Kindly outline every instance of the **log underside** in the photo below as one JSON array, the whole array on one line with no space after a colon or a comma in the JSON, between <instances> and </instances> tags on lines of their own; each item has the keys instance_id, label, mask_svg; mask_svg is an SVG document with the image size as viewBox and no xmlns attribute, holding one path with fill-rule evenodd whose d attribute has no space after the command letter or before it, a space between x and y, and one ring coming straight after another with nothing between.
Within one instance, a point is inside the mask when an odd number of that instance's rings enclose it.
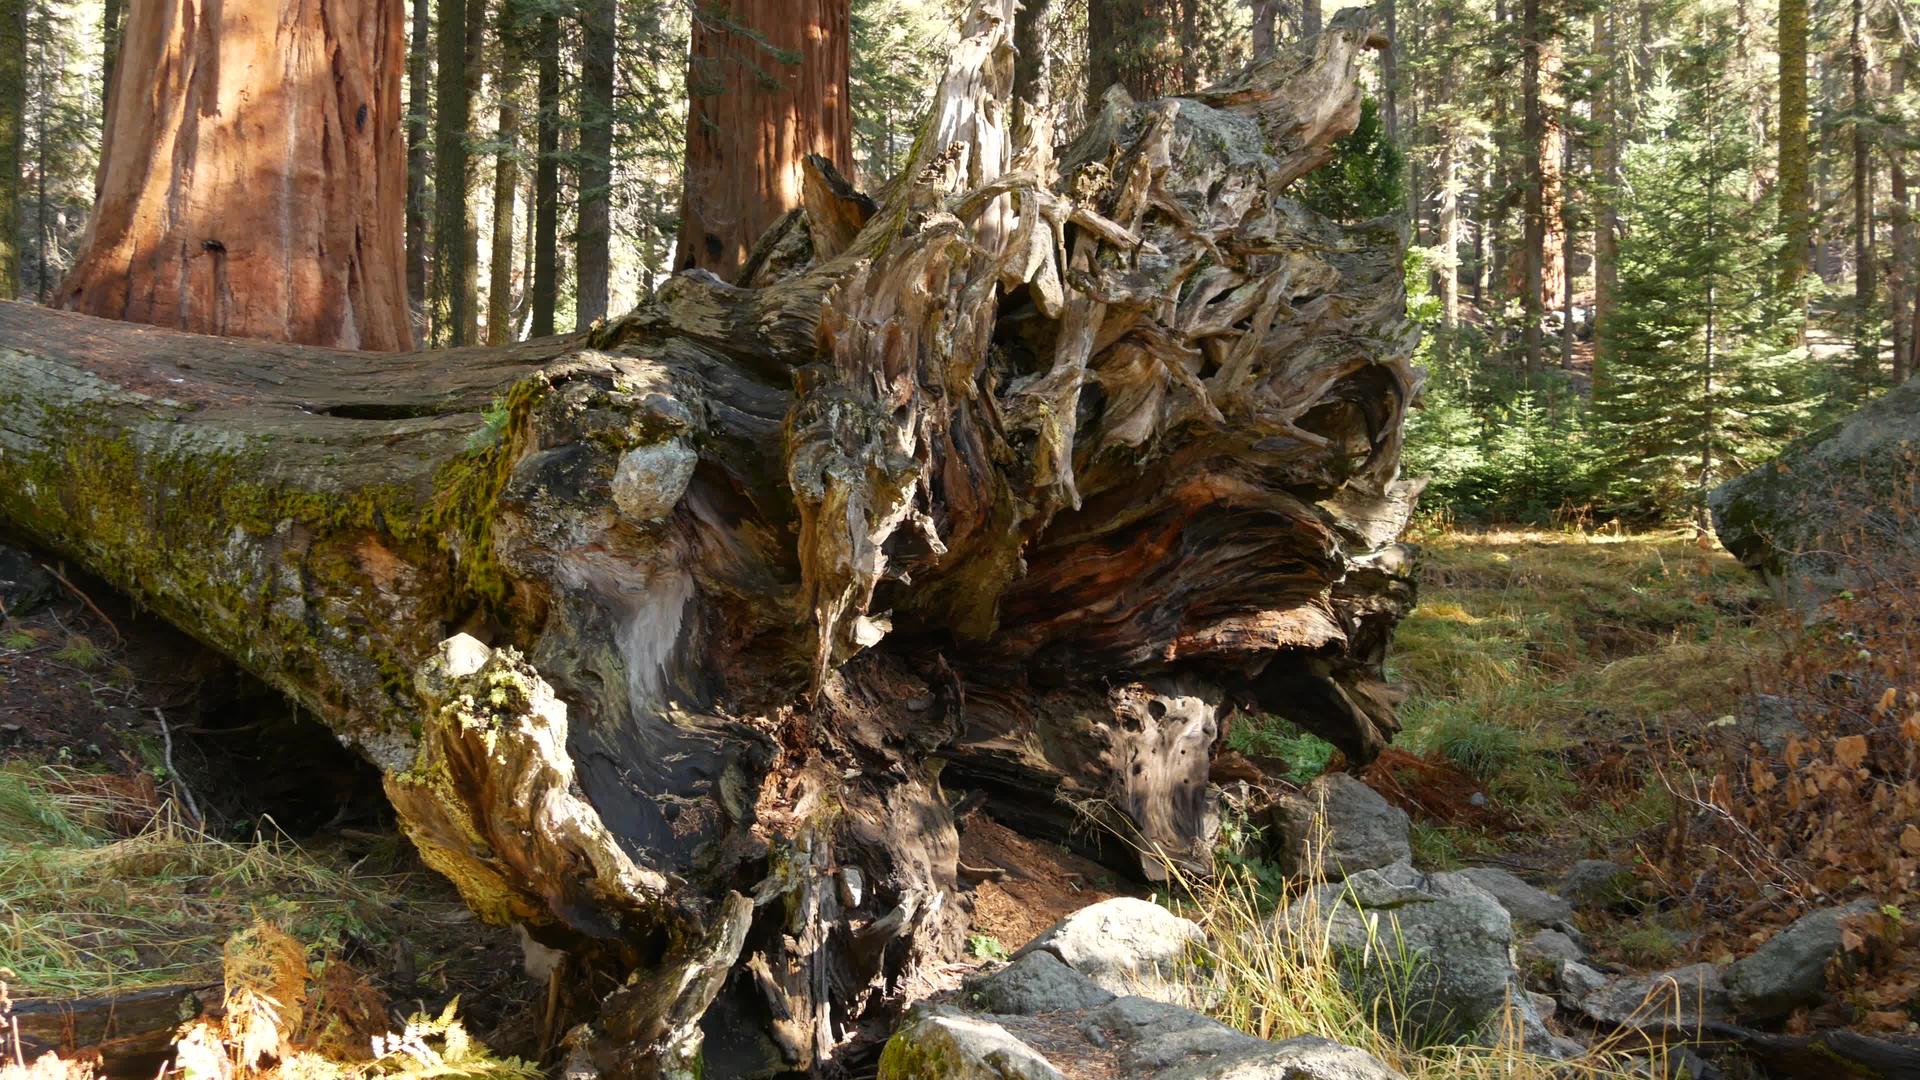
<instances>
[{"instance_id":1,"label":"log underside","mask_svg":"<svg viewBox=\"0 0 1920 1080\"><path fill-rule=\"evenodd\" d=\"M973 788L1016 830L1086 846L1150 879L1170 865L1208 866L1215 818L1208 766L1236 709L1282 714L1366 761L1396 729L1381 667L1392 628L1412 600L1406 553L1396 543L1418 488L1398 478L1399 426L1419 384L1401 291L1405 236L1391 223L1336 226L1282 196L1358 119L1357 61L1375 38L1363 12L1342 13L1315 42L1195 97L1140 105L1113 94L1088 132L1055 160L1048 132L1005 130L1012 65L1010 0L974 13L908 173L870 204L824 173L810 179L805 243L762 244L752 290L685 273L631 315L587 334L500 349L378 355L221 340L0 304L0 521L83 564L295 698L380 767L405 830L484 917L513 922L629 978L573 1041L605 1071L680 1076L698 1059L703 1014L759 1031L765 1068L813 1069L956 950L968 925L950 797Z\"/></svg>"}]
</instances>

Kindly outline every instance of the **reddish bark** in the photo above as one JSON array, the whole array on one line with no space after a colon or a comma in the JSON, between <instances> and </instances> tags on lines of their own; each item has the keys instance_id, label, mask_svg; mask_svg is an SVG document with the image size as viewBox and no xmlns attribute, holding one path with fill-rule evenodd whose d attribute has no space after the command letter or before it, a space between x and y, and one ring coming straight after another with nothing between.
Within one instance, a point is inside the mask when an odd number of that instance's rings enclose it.
<instances>
[{"instance_id":1,"label":"reddish bark","mask_svg":"<svg viewBox=\"0 0 1920 1080\"><path fill-rule=\"evenodd\" d=\"M850 174L852 121L848 87L851 26L848 0L732 0L702 8L693 28L689 73L690 101L682 223L675 259L675 271L700 268L730 279L740 270L759 235L802 201L802 163L809 153L824 156L844 174Z\"/></svg>"},{"instance_id":2,"label":"reddish bark","mask_svg":"<svg viewBox=\"0 0 1920 1080\"><path fill-rule=\"evenodd\" d=\"M94 211L73 269L54 298L58 306L95 315L211 334L374 350L410 348L403 218L406 173L400 92L405 56L403 0L224 0L137 0L129 14L116 67Z\"/></svg>"}]
</instances>

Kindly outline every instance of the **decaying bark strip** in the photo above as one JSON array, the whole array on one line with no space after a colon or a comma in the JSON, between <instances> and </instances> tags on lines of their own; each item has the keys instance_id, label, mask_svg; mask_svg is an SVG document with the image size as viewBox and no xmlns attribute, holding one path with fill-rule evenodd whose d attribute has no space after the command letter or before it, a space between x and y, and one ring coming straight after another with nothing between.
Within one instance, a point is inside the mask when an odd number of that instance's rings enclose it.
<instances>
[{"instance_id":1,"label":"decaying bark strip","mask_svg":"<svg viewBox=\"0 0 1920 1080\"><path fill-rule=\"evenodd\" d=\"M1281 713L1367 760L1396 728L1380 664L1412 591L1399 535L1418 489L1398 476L1401 420L1419 385L1402 298L1403 233L1389 223L1339 227L1283 196L1358 119L1357 63L1376 37L1361 10L1341 14L1317 40L1195 97L1139 104L1112 93L1088 132L1056 157L1043 131L1017 139L1006 123L1013 67L1011 0L988 0L971 17L909 171L869 207L838 183L810 184L809 245L776 245L747 290L698 272L677 276L644 308L591 334L497 349L380 356L208 338L0 304L0 521L82 563L300 701L380 767L405 830L476 908L630 977L573 1042L607 1071L680 1076L699 1058L703 1016L728 1026L728 1074L814 1066L957 947L968 921L950 798L961 788L982 793L1005 824L1057 840L1122 836L1103 855L1150 876L1164 859L1206 866L1215 821L1207 767L1234 709Z\"/></svg>"}]
</instances>

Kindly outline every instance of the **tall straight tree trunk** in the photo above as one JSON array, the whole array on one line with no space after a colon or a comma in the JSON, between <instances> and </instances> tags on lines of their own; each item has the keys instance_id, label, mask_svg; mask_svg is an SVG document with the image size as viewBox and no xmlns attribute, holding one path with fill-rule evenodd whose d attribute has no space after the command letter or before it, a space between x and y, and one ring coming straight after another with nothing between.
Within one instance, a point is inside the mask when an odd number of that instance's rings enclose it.
<instances>
[{"instance_id":1,"label":"tall straight tree trunk","mask_svg":"<svg viewBox=\"0 0 1920 1080\"><path fill-rule=\"evenodd\" d=\"M1542 0L1523 0L1522 15L1523 60L1522 101L1522 132L1524 152L1523 235L1519 283L1524 312L1523 341L1525 364L1529 372L1537 371L1542 364L1547 228L1546 201L1547 170L1545 113L1541 96L1543 44Z\"/></svg>"},{"instance_id":2,"label":"tall straight tree trunk","mask_svg":"<svg viewBox=\"0 0 1920 1080\"><path fill-rule=\"evenodd\" d=\"M134 6L125 26L99 171L98 198L71 271L53 299L57 306L90 314L214 334L377 350L411 347L405 287L404 209L405 169L400 91L405 60L403 0L321 0L291 7L267 0L152 0Z\"/></svg>"},{"instance_id":3,"label":"tall straight tree trunk","mask_svg":"<svg viewBox=\"0 0 1920 1080\"><path fill-rule=\"evenodd\" d=\"M1778 147L1780 212L1786 239L1780 255L1779 288L1788 294L1797 291L1806 272L1813 231L1812 226L1808 105L1808 0L1779 0L1778 11L1779 102Z\"/></svg>"},{"instance_id":4,"label":"tall straight tree trunk","mask_svg":"<svg viewBox=\"0 0 1920 1080\"><path fill-rule=\"evenodd\" d=\"M118 51L124 8L123 0L105 0L102 12L102 88L101 99L103 124L111 111L112 103L111 99L114 70Z\"/></svg>"},{"instance_id":5,"label":"tall straight tree trunk","mask_svg":"<svg viewBox=\"0 0 1920 1080\"><path fill-rule=\"evenodd\" d=\"M1283 0L1249 0L1251 12L1253 58L1260 59L1273 55L1277 45L1277 24L1283 5Z\"/></svg>"},{"instance_id":6,"label":"tall straight tree trunk","mask_svg":"<svg viewBox=\"0 0 1920 1080\"><path fill-rule=\"evenodd\" d=\"M581 9L583 45L579 116L578 223L576 235L576 328L585 328L608 313L610 283L611 200L617 20L617 0L587 0Z\"/></svg>"},{"instance_id":7,"label":"tall straight tree trunk","mask_svg":"<svg viewBox=\"0 0 1920 1080\"><path fill-rule=\"evenodd\" d=\"M469 22L469 5L482 6L485 0L436 0L438 35L434 130L434 216L430 330L435 343L454 346L474 343L477 334L473 295L466 284L476 273L466 240L471 217L467 202L471 173L468 137L473 114L466 27Z\"/></svg>"},{"instance_id":8,"label":"tall straight tree trunk","mask_svg":"<svg viewBox=\"0 0 1920 1080\"><path fill-rule=\"evenodd\" d=\"M514 340L513 310L514 232L516 197L519 184L518 166L521 111L518 97L526 57L524 0L499 0L496 35L499 43L499 64L496 85L498 109L488 296L487 344L502 345Z\"/></svg>"},{"instance_id":9,"label":"tall straight tree trunk","mask_svg":"<svg viewBox=\"0 0 1920 1080\"><path fill-rule=\"evenodd\" d=\"M25 129L26 83L26 43L27 0L0 0L0 299L13 299L19 292L21 270L18 247L20 216L20 188Z\"/></svg>"},{"instance_id":10,"label":"tall straight tree trunk","mask_svg":"<svg viewBox=\"0 0 1920 1080\"><path fill-rule=\"evenodd\" d=\"M1097 113L1102 97L1112 85L1121 85L1137 101L1148 101L1179 92L1183 69L1176 0L1089 0L1087 20L1087 106L1089 115Z\"/></svg>"},{"instance_id":11,"label":"tall straight tree trunk","mask_svg":"<svg viewBox=\"0 0 1920 1080\"><path fill-rule=\"evenodd\" d=\"M1563 105L1562 115L1566 122L1561 125L1560 140L1560 181L1558 222L1561 260L1560 310L1562 315L1562 329L1560 345L1560 362L1563 369L1571 370L1574 365L1574 283L1578 247L1574 205L1568 187L1573 171L1575 154L1574 133L1570 108Z\"/></svg>"},{"instance_id":12,"label":"tall straight tree trunk","mask_svg":"<svg viewBox=\"0 0 1920 1080\"><path fill-rule=\"evenodd\" d=\"M416 339L424 332L428 289L429 237L428 177L431 164L430 140L431 84L431 0L412 0L411 38L408 55L407 186L405 218L406 238L406 283L408 303L414 314L414 327Z\"/></svg>"},{"instance_id":13,"label":"tall straight tree trunk","mask_svg":"<svg viewBox=\"0 0 1920 1080\"><path fill-rule=\"evenodd\" d=\"M1386 136L1391 143L1399 145L1399 79L1397 59L1400 47L1397 20L1396 0L1381 0L1380 4L1388 45L1380 51L1382 98L1382 114ZM1412 203L1417 226L1419 199L1415 198Z\"/></svg>"},{"instance_id":14,"label":"tall straight tree trunk","mask_svg":"<svg viewBox=\"0 0 1920 1080\"><path fill-rule=\"evenodd\" d=\"M1016 51L1012 97L1013 130L1018 134L1026 131L1035 122L1051 122L1051 65L1043 33L1052 0L1024 0L1015 16L1014 45Z\"/></svg>"},{"instance_id":15,"label":"tall straight tree trunk","mask_svg":"<svg viewBox=\"0 0 1920 1080\"><path fill-rule=\"evenodd\" d=\"M1443 326L1451 331L1459 326L1460 300L1458 139L1450 129L1440 132L1441 145L1437 173L1439 181L1436 239L1441 251L1438 277Z\"/></svg>"},{"instance_id":16,"label":"tall straight tree trunk","mask_svg":"<svg viewBox=\"0 0 1920 1080\"><path fill-rule=\"evenodd\" d=\"M1594 230L1594 358L1591 373L1594 386L1601 386L1609 356L1608 326L1614 311L1618 280L1618 257L1620 233L1618 206L1623 116L1619 105L1623 83L1614 8L1604 7L1595 12L1593 33L1599 69L1594 106L1597 139L1593 151L1593 183L1590 197Z\"/></svg>"},{"instance_id":17,"label":"tall straight tree trunk","mask_svg":"<svg viewBox=\"0 0 1920 1080\"><path fill-rule=\"evenodd\" d=\"M731 0L694 27L688 78L690 101L681 225L673 269L700 268L729 279L741 270L751 247L765 230L802 203L802 162L812 153L829 160L843 175L851 173L852 118L848 90L851 21L848 0Z\"/></svg>"},{"instance_id":18,"label":"tall straight tree trunk","mask_svg":"<svg viewBox=\"0 0 1920 1080\"><path fill-rule=\"evenodd\" d=\"M558 285L557 244L559 185L560 36L558 16L550 10L543 10L539 17L537 108L537 158L532 209L534 220L530 337L541 338L554 335Z\"/></svg>"},{"instance_id":19,"label":"tall straight tree trunk","mask_svg":"<svg viewBox=\"0 0 1920 1080\"><path fill-rule=\"evenodd\" d=\"M1303 38L1320 34L1323 24L1323 9L1322 0L1301 0L1301 33Z\"/></svg>"},{"instance_id":20,"label":"tall straight tree trunk","mask_svg":"<svg viewBox=\"0 0 1920 1080\"><path fill-rule=\"evenodd\" d=\"M1870 105L1868 97L1868 61L1865 20L1865 0L1852 0L1849 48L1852 123L1851 130L1853 212L1852 224L1855 270L1854 322L1855 378L1858 393L1864 397L1878 378L1879 332L1873 316L1876 288L1872 243L1873 212L1871 142L1865 118Z\"/></svg>"},{"instance_id":21,"label":"tall straight tree trunk","mask_svg":"<svg viewBox=\"0 0 1920 1080\"><path fill-rule=\"evenodd\" d=\"M1890 208L1893 250L1888 283L1893 358L1892 385L1897 386L1907 379L1914 350L1911 318L1916 286L1914 238L1906 168L1908 149L1896 142L1886 146L1890 170ZM1912 45L1907 43L1893 59L1890 76L1890 98L1897 100L1905 93L1907 72L1912 56Z\"/></svg>"}]
</instances>

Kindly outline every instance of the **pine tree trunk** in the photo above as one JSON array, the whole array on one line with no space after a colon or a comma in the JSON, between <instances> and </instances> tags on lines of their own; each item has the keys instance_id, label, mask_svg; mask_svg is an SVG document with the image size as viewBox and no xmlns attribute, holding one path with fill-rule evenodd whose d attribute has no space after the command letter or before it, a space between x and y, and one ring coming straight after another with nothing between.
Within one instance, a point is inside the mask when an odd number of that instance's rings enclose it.
<instances>
[{"instance_id":1,"label":"pine tree trunk","mask_svg":"<svg viewBox=\"0 0 1920 1080\"><path fill-rule=\"evenodd\" d=\"M1273 56L1277 48L1277 23L1285 0L1248 0L1251 11L1252 53L1254 60Z\"/></svg>"},{"instance_id":2,"label":"pine tree trunk","mask_svg":"<svg viewBox=\"0 0 1920 1080\"><path fill-rule=\"evenodd\" d=\"M1036 122L1051 124L1051 64L1043 33L1052 0L1023 0L1016 15L1013 41L1016 52L1012 95L1013 107L1013 131L1024 134ZM1032 141L1036 134L1024 136Z\"/></svg>"},{"instance_id":3,"label":"pine tree trunk","mask_svg":"<svg viewBox=\"0 0 1920 1080\"><path fill-rule=\"evenodd\" d=\"M111 114L113 77L119 45L124 7L122 0L105 0L102 12L102 74L101 95L103 124Z\"/></svg>"},{"instance_id":4,"label":"pine tree trunk","mask_svg":"<svg viewBox=\"0 0 1920 1080\"><path fill-rule=\"evenodd\" d=\"M1893 368L1891 385L1898 386L1907 379L1914 350L1911 315L1915 287L1915 242L1906 168L1908 149L1895 143L1887 147L1890 171L1890 212L1893 235L1893 255L1888 283L1891 331L1893 340ZM1914 47L1907 43L1894 58L1890 78L1890 97L1897 101L1905 92L1907 70Z\"/></svg>"},{"instance_id":5,"label":"pine tree trunk","mask_svg":"<svg viewBox=\"0 0 1920 1080\"><path fill-rule=\"evenodd\" d=\"M578 156L578 220L576 236L576 329L584 329L607 314L610 297L611 202L615 73L617 54L617 0L586 0L581 10L583 39Z\"/></svg>"},{"instance_id":6,"label":"pine tree trunk","mask_svg":"<svg viewBox=\"0 0 1920 1080\"><path fill-rule=\"evenodd\" d=\"M469 6L484 7L485 0L436 0L438 31L434 131L434 186L435 206L432 245L430 333L436 344L457 346L475 343L477 335L477 316L474 293L466 283L476 280L477 245L470 250L467 241L471 228L471 215L467 200L472 177L468 137L473 118L471 56L466 28L473 21Z\"/></svg>"},{"instance_id":7,"label":"pine tree trunk","mask_svg":"<svg viewBox=\"0 0 1920 1080\"><path fill-rule=\"evenodd\" d=\"M1851 127L1853 214L1852 225L1855 269L1854 322L1855 381L1857 393L1864 399L1878 379L1879 332L1874 320L1876 289L1872 244L1873 214L1871 140L1865 120L1870 104L1868 93L1868 58L1865 34L1865 0L1852 0L1849 57L1852 120Z\"/></svg>"},{"instance_id":8,"label":"pine tree trunk","mask_svg":"<svg viewBox=\"0 0 1920 1080\"><path fill-rule=\"evenodd\" d=\"M153 0L130 11L116 68L112 111L103 140L97 201L72 268L53 300L56 306L89 314L213 334L376 350L406 349L412 343L406 306L403 222L405 175L400 88L405 54L401 0L323 0L290 8L263 0ZM248 71L252 79L220 77Z\"/></svg>"},{"instance_id":9,"label":"pine tree trunk","mask_svg":"<svg viewBox=\"0 0 1920 1080\"><path fill-rule=\"evenodd\" d=\"M1564 371L1574 368L1574 285L1578 246L1573 203L1565 187L1566 181L1573 175L1574 159L1574 143L1571 116L1563 102L1562 114L1568 122L1563 124L1559 133L1560 161L1557 222L1559 226L1558 251L1561 256L1559 292L1562 327L1560 345L1560 364Z\"/></svg>"},{"instance_id":10,"label":"pine tree trunk","mask_svg":"<svg viewBox=\"0 0 1920 1080\"><path fill-rule=\"evenodd\" d=\"M1375 40L1364 9L1338 14L1312 57L1259 66L1174 110L1108 110L1060 174L1123 179L1072 199L1011 162L1047 149L1007 142L1012 0L973 15L900 184L843 253L753 290L678 274L643 308L592 333L492 349L372 356L187 336L11 304L0 314L0 523L85 566L291 695L377 765L405 832L487 920L519 924L598 974L567 981L570 995L617 985L576 1040L609 1078L832 1069L841 1038L962 947L972 897L959 869L952 796L975 793L1002 823L1151 878L1164 858L1205 870L1218 814L1209 771L1231 709L1276 713L1309 726L1365 762L1395 730L1383 655L1413 588L1399 535L1419 487L1397 479L1402 422L1419 386L1404 309L1404 239L1389 225L1338 226L1277 197L1358 121L1363 46ZM700 1055L701 1017L756 1053L753 1070ZM1222 194L1209 181L1229 167L1246 182Z\"/></svg>"},{"instance_id":11,"label":"pine tree trunk","mask_svg":"<svg viewBox=\"0 0 1920 1080\"><path fill-rule=\"evenodd\" d=\"M555 334L555 312L558 294L558 241L560 82L560 36L558 16L549 10L539 15L539 49L537 99L537 159L533 203L534 226L530 337L543 338Z\"/></svg>"},{"instance_id":12,"label":"pine tree trunk","mask_svg":"<svg viewBox=\"0 0 1920 1080\"><path fill-rule=\"evenodd\" d=\"M1399 78L1397 58L1399 47L1399 35L1395 0L1380 0L1385 34L1389 45L1380 51L1381 75L1382 117L1386 137L1391 144L1400 145L1399 114ZM1417 230L1419 200L1415 199L1412 203ZM1417 178L1413 190L1419 191Z\"/></svg>"},{"instance_id":13,"label":"pine tree trunk","mask_svg":"<svg viewBox=\"0 0 1920 1080\"><path fill-rule=\"evenodd\" d=\"M729 280L740 273L756 240L775 222L801 205L804 159L817 153L843 175L851 174L852 118L848 91L851 20L848 0L732 0L695 27L689 65L690 102L681 226L675 252L674 270L703 269Z\"/></svg>"},{"instance_id":14,"label":"pine tree trunk","mask_svg":"<svg viewBox=\"0 0 1920 1080\"><path fill-rule=\"evenodd\" d=\"M1524 154L1523 233L1519 287L1524 312L1523 343L1525 365L1530 373L1542 367L1547 237L1547 127L1542 97L1543 23L1540 0L1522 0L1522 39L1523 61L1522 100L1522 133Z\"/></svg>"},{"instance_id":15,"label":"pine tree trunk","mask_svg":"<svg viewBox=\"0 0 1920 1080\"><path fill-rule=\"evenodd\" d=\"M1598 140L1594 147L1594 182L1592 194L1594 233L1594 358L1591 378L1596 389L1605 382L1605 366L1609 360L1608 324L1613 314L1618 283L1618 258L1620 231L1618 197L1624 117L1619 105L1624 78L1620 68L1614 9L1608 8L1595 12L1593 34L1600 73L1596 89L1595 118Z\"/></svg>"},{"instance_id":16,"label":"pine tree trunk","mask_svg":"<svg viewBox=\"0 0 1920 1080\"><path fill-rule=\"evenodd\" d=\"M26 95L26 0L0 0L0 299L11 299L18 295L21 273L19 253L21 160L24 147Z\"/></svg>"},{"instance_id":17,"label":"pine tree trunk","mask_svg":"<svg viewBox=\"0 0 1920 1080\"><path fill-rule=\"evenodd\" d=\"M1301 39L1307 39L1321 32L1323 21L1323 9L1322 0L1301 0Z\"/></svg>"},{"instance_id":18,"label":"pine tree trunk","mask_svg":"<svg viewBox=\"0 0 1920 1080\"><path fill-rule=\"evenodd\" d=\"M1438 199L1437 224L1437 241L1442 253L1438 273L1443 326L1450 331L1457 329L1460 320L1459 191L1457 139L1449 129L1441 133L1441 156L1437 171L1441 184Z\"/></svg>"},{"instance_id":19,"label":"pine tree trunk","mask_svg":"<svg viewBox=\"0 0 1920 1080\"><path fill-rule=\"evenodd\" d=\"M430 140L431 20L430 0L412 0L412 21L408 65L409 91L407 129L406 262L407 298L412 314L415 340L424 338L428 297L429 231L428 177L432 165Z\"/></svg>"},{"instance_id":20,"label":"pine tree trunk","mask_svg":"<svg viewBox=\"0 0 1920 1080\"><path fill-rule=\"evenodd\" d=\"M1780 212L1786 239L1781 252L1779 287L1785 294L1797 291L1804 276L1813 237L1810 168L1811 152L1808 113L1808 0L1778 0L1779 95L1778 145Z\"/></svg>"},{"instance_id":21,"label":"pine tree trunk","mask_svg":"<svg viewBox=\"0 0 1920 1080\"><path fill-rule=\"evenodd\" d=\"M1089 0L1087 20L1087 113L1096 113L1109 87L1120 85L1135 101L1148 101L1175 94L1182 89L1182 57L1175 0Z\"/></svg>"},{"instance_id":22,"label":"pine tree trunk","mask_svg":"<svg viewBox=\"0 0 1920 1080\"><path fill-rule=\"evenodd\" d=\"M502 345L514 340L513 272L515 268L514 233L516 197L519 184L518 165L521 110L518 98L526 55L524 44L524 0L499 0L496 35L499 45L499 65L495 88L498 106L486 340L489 345Z\"/></svg>"}]
</instances>

